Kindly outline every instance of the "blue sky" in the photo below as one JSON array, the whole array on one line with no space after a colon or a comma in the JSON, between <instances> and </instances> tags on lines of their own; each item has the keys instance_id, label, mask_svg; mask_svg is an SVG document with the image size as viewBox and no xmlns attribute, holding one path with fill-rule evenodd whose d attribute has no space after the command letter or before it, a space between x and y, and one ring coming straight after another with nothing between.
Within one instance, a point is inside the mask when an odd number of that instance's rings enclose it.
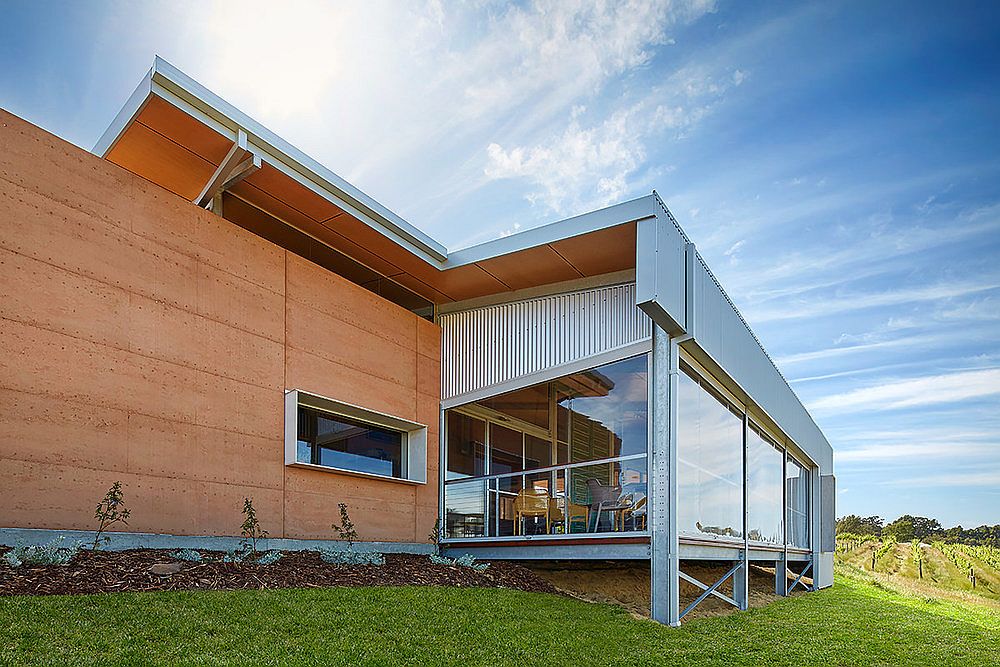
<instances>
[{"instance_id":1,"label":"blue sky","mask_svg":"<svg viewBox=\"0 0 1000 667\"><path fill-rule=\"evenodd\" d=\"M453 249L657 190L700 249L835 447L840 513L937 516L946 525L1000 523L1000 38L1000 3L691 2L586 4L568 1L536 4L367 2L357 4L182 2L0 2L0 105L82 147L91 148L157 53Z\"/></svg>"}]
</instances>

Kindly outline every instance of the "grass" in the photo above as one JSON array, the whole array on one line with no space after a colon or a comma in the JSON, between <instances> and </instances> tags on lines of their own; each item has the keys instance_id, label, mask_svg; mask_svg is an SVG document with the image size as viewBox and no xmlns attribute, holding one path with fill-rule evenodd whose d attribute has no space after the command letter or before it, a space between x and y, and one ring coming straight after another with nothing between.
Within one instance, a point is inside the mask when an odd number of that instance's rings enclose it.
<instances>
[{"instance_id":1,"label":"grass","mask_svg":"<svg viewBox=\"0 0 1000 667\"><path fill-rule=\"evenodd\" d=\"M1000 630L1000 613L976 605L906 597L854 576L840 579L833 589L793 597L750 612L693 621L676 630L632 617L618 608L552 596L503 590L444 588L379 588L125 594L55 597L0 598L0 664L131 665L140 664L469 665L593 664L614 665L669 664L718 665L994 665Z\"/></svg>"}]
</instances>

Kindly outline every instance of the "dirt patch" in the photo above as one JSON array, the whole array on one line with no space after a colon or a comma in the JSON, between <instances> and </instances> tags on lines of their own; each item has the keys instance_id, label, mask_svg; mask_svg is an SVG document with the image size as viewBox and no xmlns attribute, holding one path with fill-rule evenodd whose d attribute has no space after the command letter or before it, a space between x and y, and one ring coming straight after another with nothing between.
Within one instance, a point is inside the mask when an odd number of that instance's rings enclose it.
<instances>
[{"instance_id":1,"label":"dirt patch","mask_svg":"<svg viewBox=\"0 0 1000 667\"><path fill-rule=\"evenodd\" d=\"M353 566L329 564L322 561L317 552L285 552L280 560L270 565L221 562L222 553L202 552L203 562L193 563L171 558L167 550L131 550L114 552L80 552L66 565L27 566L12 568L0 560L0 595L50 595L103 593L125 591L216 590L335 587L346 586L397 586L412 585L504 588L535 592L557 592L552 584L525 567L509 562L494 562L482 573L467 567L434 565L425 556L406 554L386 554L383 566Z\"/></svg>"},{"instance_id":2,"label":"dirt patch","mask_svg":"<svg viewBox=\"0 0 1000 667\"><path fill-rule=\"evenodd\" d=\"M618 605L638 616L650 617L650 570L647 562L623 562L595 561L587 562L532 563L529 567L540 577L548 581L562 593L582 600ZM763 606L781 598L774 591L774 570L751 565L749 606L753 608ZM732 565L695 562L684 562L681 567L682 571L710 586L727 572ZM725 615L736 612L736 608L722 600L709 596L687 615L684 619ZM679 593L681 611L703 592L693 584L682 580ZM723 594L733 597L732 581L729 580L717 589Z\"/></svg>"}]
</instances>

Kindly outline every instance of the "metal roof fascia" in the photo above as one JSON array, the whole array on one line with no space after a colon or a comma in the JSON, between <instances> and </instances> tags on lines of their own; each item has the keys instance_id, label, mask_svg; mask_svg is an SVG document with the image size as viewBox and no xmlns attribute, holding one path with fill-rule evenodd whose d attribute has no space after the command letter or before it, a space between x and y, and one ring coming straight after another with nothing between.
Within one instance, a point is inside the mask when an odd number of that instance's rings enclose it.
<instances>
[{"instance_id":1,"label":"metal roof fascia","mask_svg":"<svg viewBox=\"0 0 1000 667\"><path fill-rule=\"evenodd\" d=\"M442 268L446 270L537 247L608 228L653 217L655 213L653 206L655 200L652 194L537 227L455 251L451 252Z\"/></svg>"},{"instance_id":2,"label":"metal roof fascia","mask_svg":"<svg viewBox=\"0 0 1000 667\"><path fill-rule=\"evenodd\" d=\"M104 159L116 143L124 130L139 114L144 108L149 99L152 86L152 78L154 71L155 67L149 70L137 86L95 145L91 152Z\"/></svg>"}]
</instances>

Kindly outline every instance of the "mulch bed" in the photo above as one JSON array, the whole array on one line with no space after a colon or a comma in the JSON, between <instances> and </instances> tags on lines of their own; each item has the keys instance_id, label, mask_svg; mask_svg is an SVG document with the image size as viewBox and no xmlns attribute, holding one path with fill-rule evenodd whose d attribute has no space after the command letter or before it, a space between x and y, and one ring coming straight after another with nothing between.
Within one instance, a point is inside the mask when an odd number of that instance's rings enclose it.
<instances>
[{"instance_id":1,"label":"mulch bed","mask_svg":"<svg viewBox=\"0 0 1000 667\"><path fill-rule=\"evenodd\" d=\"M419 585L440 586L506 588L534 592L556 593L555 587L527 568L509 562L493 561L483 573L467 567L434 565L425 556L406 554L386 554L384 566L353 566L324 563L316 552L285 552L280 560L270 565L218 562L224 554L202 551L203 561L195 563L170 558L169 551L144 549L112 552L79 552L68 565L22 566L15 569L0 559L0 595L54 595L120 592L186 590L219 590ZM179 571L168 575L156 575L149 570L155 564L177 564Z\"/></svg>"}]
</instances>

